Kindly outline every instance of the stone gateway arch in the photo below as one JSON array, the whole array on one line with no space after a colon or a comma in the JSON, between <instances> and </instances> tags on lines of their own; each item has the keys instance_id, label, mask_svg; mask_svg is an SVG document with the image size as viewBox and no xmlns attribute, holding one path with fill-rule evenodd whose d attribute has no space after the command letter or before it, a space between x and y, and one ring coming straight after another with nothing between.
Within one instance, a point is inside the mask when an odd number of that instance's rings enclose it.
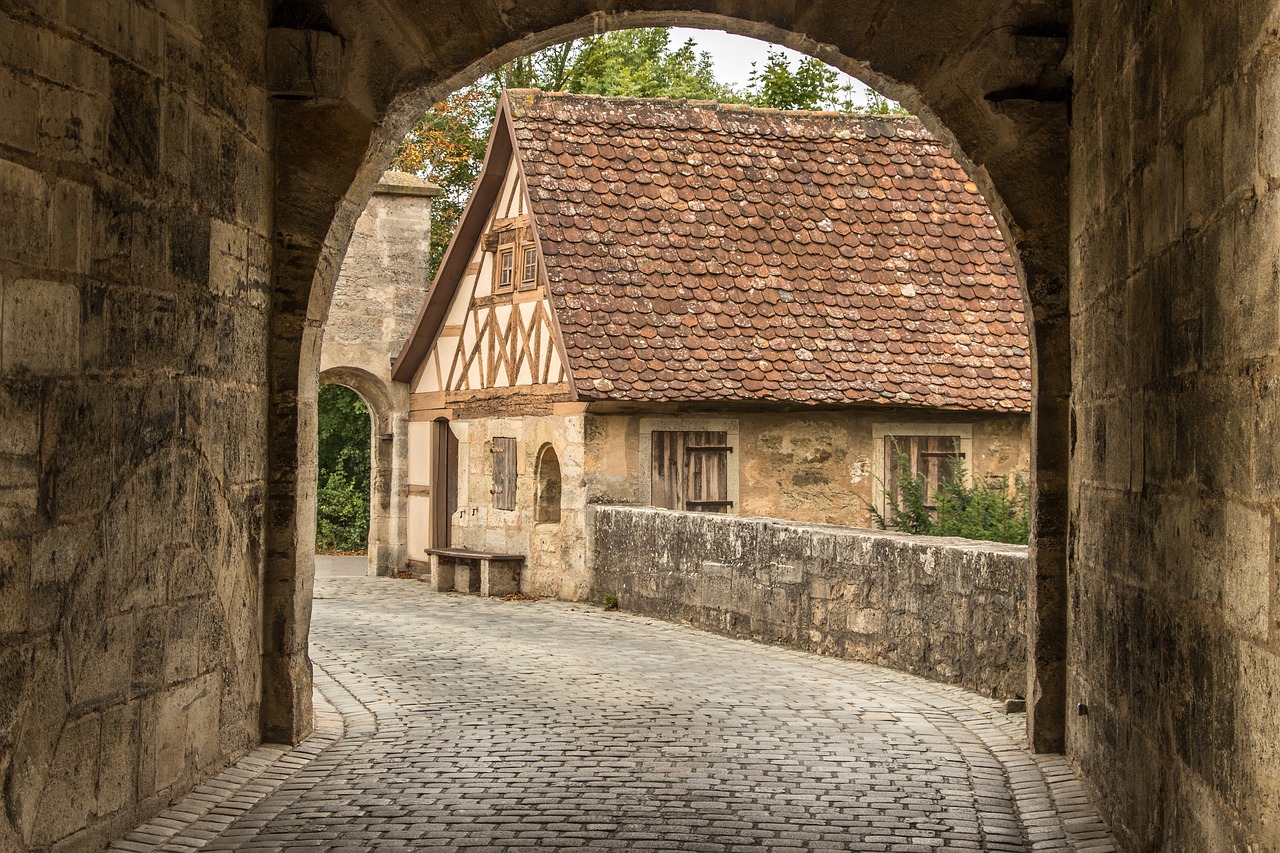
<instances>
[{"instance_id":1,"label":"stone gateway arch","mask_svg":"<svg viewBox=\"0 0 1280 853\"><path fill-rule=\"evenodd\" d=\"M988 199L1021 269L1035 353L1033 574L1026 609L1030 637L1029 736L1035 749L1067 752L1130 850L1279 848L1280 602L1274 532L1280 489L1277 463L1277 178L1278 0L1209 5L1037 0L667 0L500 2L413 0L116 0L112 3L8 1L0 11L0 473L0 767L4 804L0 850L94 849L263 739L297 742L310 726L309 614L315 453L308 407L318 384L320 334L347 241L397 142L424 106L504 61L557 41L607 29L662 24L721 28L790 45L859 75L909 106L961 159Z\"/></svg>"}]
</instances>

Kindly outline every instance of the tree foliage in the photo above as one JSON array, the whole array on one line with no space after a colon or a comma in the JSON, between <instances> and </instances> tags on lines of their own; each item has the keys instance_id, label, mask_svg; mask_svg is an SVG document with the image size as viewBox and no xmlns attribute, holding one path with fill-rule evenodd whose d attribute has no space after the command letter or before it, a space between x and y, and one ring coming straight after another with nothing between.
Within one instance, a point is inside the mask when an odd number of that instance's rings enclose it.
<instances>
[{"instance_id":1,"label":"tree foliage","mask_svg":"<svg viewBox=\"0 0 1280 853\"><path fill-rule=\"evenodd\" d=\"M321 551L362 551L366 548L369 528L371 474L370 457L371 423L367 406L357 393L340 385L323 385L318 392L318 423L319 467L317 501L317 549Z\"/></svg>"},{"instance_id":2,"label":"tree foliage","mask_svg":"<svg viewBox=\"0 0 1280 853\"><path fill-rule=\"evenodd\" d=\"M692 38L674 49L670 43L670 32L665 27L617 31L581 40L565 79L564 90L577 94L592 94L649 98L657 97L741 101L743 96L715 79L710 54L697 51Z\"/></svg>"},{"instance_id":3,"label":"tree foliage","mask_svg":"<svg viewBox=\"0 0 1280 853\"><path fill-rule=\"evenodd\" d=\"M770 49L762 69L754 66L751 75L751 100L754 105L784 110L813 110L841 107L839 97L841 93L836 70L814 58L801 59L794 69L784 53Z\"/></svg>"},{"instance_id":4,"label":"tree foliage","mask_svg":"<svg viewBox=\"0 0 1280 853\"><path fill-rule=\"evenodd\" d=\"M429 273L434 276L467 202L473 185L479 174L496 108L496 96L485 87L473 86L458 91L445 100L430 107L399 146L391 168L425 176L442 188L444 194L434 199L432 206Z\"/></svg>"},{"instance_id":5,"label":"tree foliage","mask_svg":"<svg viewBox=\"0 0 1280 853\"><path fill-rule=\"evenodd\" d=\"M896 494L884 486L886 513L882 514L873 505L867 504L877 527L919 535L949 536L986 541L1026 545L1029 537L1029 482L1020 474L1014 474L1012 488L1008 477L996 476L975 480L972 486L967 485L963 459L957 456L950 464L951 476L940 482L935 499L936 510L931 511L926 504L926 488L923 474L902 478ZM904 471L910 470L910 459L894 445L895 467Z\"/></svg>"}]
</instances>

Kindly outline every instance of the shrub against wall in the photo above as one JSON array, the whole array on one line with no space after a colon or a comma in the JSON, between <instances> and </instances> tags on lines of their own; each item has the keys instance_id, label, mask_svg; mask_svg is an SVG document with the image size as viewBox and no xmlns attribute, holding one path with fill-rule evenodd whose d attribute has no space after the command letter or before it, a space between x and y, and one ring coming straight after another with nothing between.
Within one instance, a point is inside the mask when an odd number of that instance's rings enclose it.
<instances>
[{"instance_id":1,"label":"shrub against wall","mask_svg":"<svg viewBox=\"0 0 1280 853\"><path fill-rule=\"evenodd\" d=\"M997 476L977 479L969 486L962 458L955 458L949 467L950 475L940 480L935 494L930 495L923 475L902 478L895 490L885 488L885 514L869 503L869 509L878 527L918 535L943 536L1021 545L1029 543L1029 482L1020 474L1014 474L1012 485L1007 477ZM896 454L898 467L903 470L910 470L906 454L898 450Z\"/></svg>"},{"instance_id":2,"label":"shrub against wall","mask_svg":"<svg viewBox=\"0 0 1280 853\"><path fill-rule=\"evenodd\" d=\"M369 528L371 471L370 443L371 421L367 406L357 393L341 385L325 385L320 388L318 400L318 438L319 442L316 546L318 551L362 551L366 548Z\"/></svg>"}]
</instances>

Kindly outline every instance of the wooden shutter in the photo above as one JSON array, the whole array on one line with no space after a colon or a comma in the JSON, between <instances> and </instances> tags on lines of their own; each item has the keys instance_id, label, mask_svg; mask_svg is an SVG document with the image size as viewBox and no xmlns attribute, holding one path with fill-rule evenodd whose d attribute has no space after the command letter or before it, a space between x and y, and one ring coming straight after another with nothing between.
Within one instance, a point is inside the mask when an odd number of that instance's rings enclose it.
<instances>
[{"instance_id":1,"label":"wooden shutter","mask_svg":"<svg viewBox=\"0 0 1280 853\"><path fill-rule=\"evenodd\" d=\"M655 431L652 435L652 502L654 506L681 510L725 512L733 506L728 494L729 456L732 450L728 445L726 431Z\"/></svg>"},{"instance_id":2,"label":"wooden shutter","mask_svg":"<svg viewBox=\"0 0 1280 853\"><path fill-rule=\"evenodd\" d=\"M493 459L493 505L495 509L514 510L516 506L517 472L516 459L516 438L496 437L492 439L491 451Z\"/></svg>"}]
</instances>

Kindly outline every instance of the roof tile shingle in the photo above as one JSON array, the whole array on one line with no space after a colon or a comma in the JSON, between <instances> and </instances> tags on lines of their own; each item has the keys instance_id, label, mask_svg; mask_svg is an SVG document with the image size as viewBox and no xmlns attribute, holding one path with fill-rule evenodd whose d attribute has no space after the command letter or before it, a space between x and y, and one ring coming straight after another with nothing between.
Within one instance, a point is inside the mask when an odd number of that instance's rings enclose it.
<instances>
[{"instance_id":1,"label":"roof tile shingle","mask_svg":"<svg viewBox=\"0 0 1280 853\"><path fill-rule=\"evenodd\" d=\"M750 110L704 103L572 96L515 90L506 96L569 366L581 398L623 400L778 400L809 403L870 402L1026 412L1030 407L1029 345L1018 280L998 228L979 192L947 150L914 119Z\"/></svg>"}]
</instances>

